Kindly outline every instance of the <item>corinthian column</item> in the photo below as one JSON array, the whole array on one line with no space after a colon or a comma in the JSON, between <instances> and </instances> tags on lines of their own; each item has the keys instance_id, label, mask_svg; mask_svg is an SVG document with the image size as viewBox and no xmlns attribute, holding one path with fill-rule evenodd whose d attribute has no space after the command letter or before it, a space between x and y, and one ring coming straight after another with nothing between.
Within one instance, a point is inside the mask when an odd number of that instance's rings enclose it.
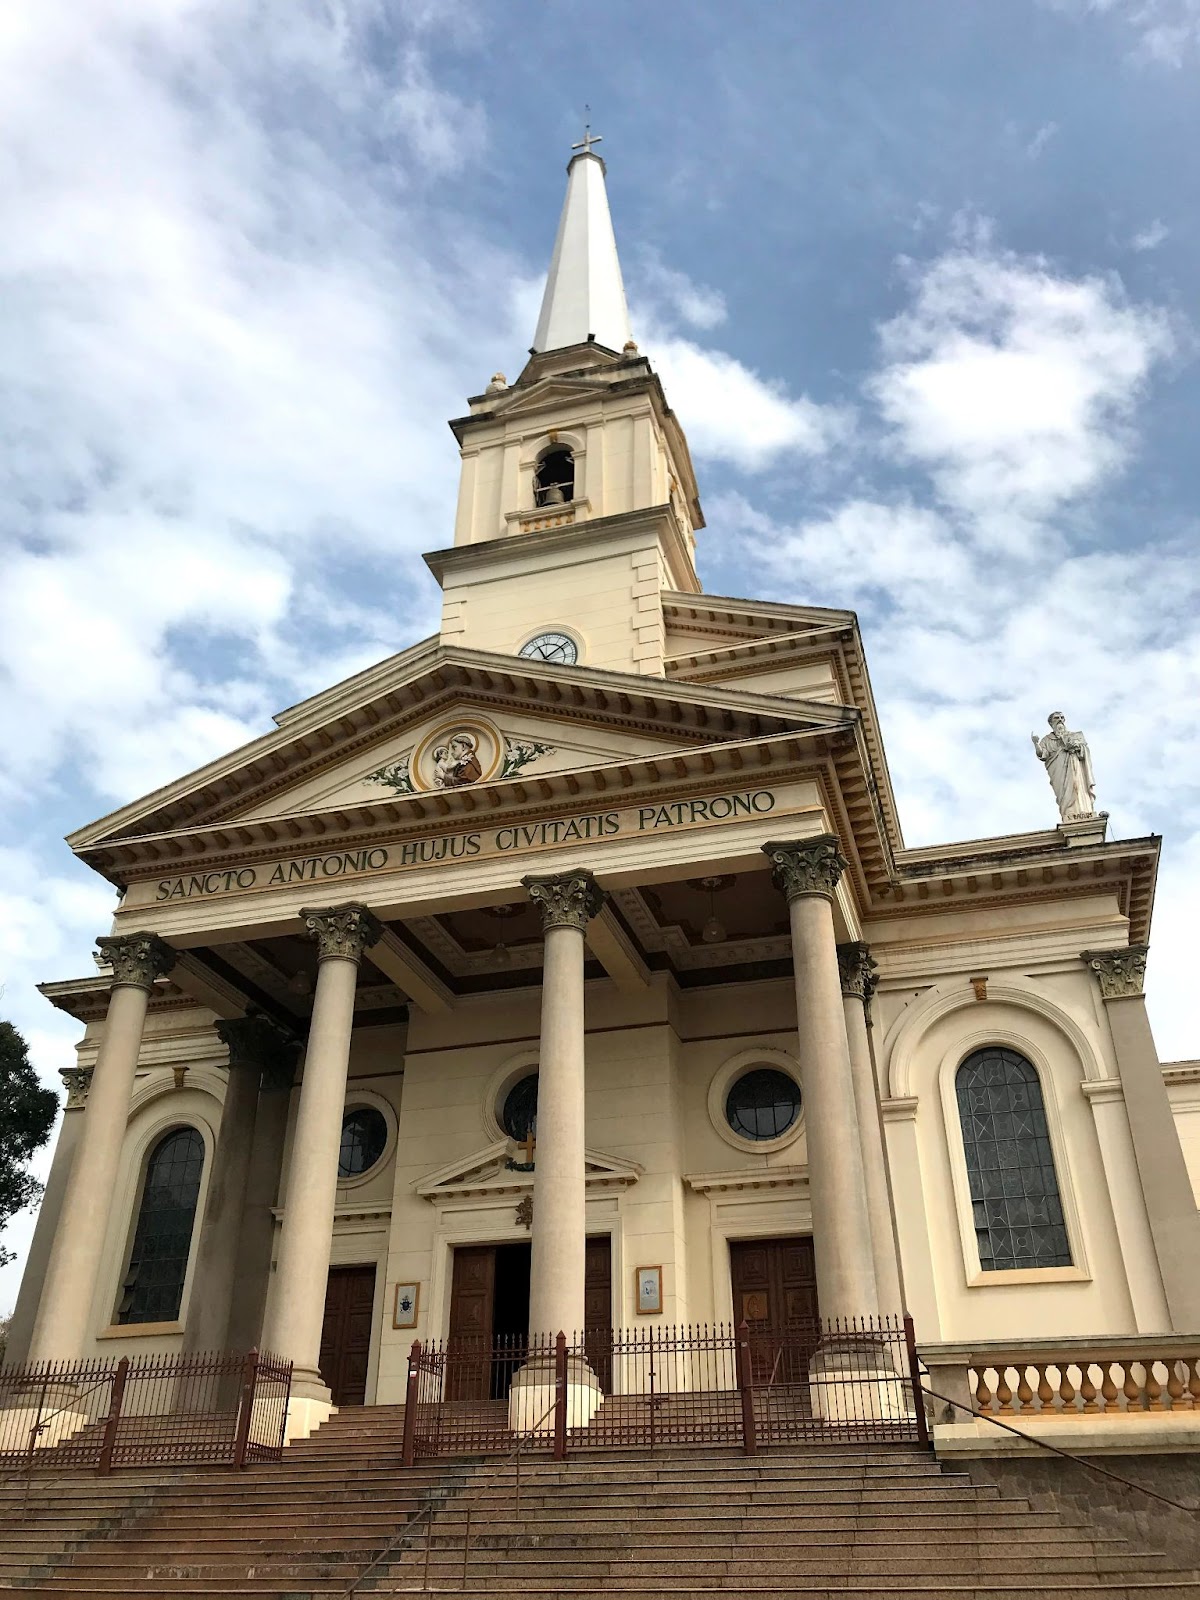
<instances>
[{"instance_id":1,"label":"corinthian column","mask_svg":"<svg viewBox=\"0 0 1200 1600\"><path fill-rule=\"evenodd\" d=\"M604 898L591 873L583 869L559 875L526 877L522 882L541 913L545 939L542 998L530 1298L530 1338L582 1332L584 1324L584 1288L586 1247L584 1137L585 1107L584 934L588 921L599 911Z\"/></svg>"},{"instance_id":2,"label":"corinthian column","mask_svg":"<svg viewBox=\"0 0 1200 1600\"><path fill-rule=\"evenodd\" d=\"M30 1347L30 1361L78 1360L88 1339L92 1304L109 1216L109 1205L115 1191L123 1141L150 993L156 978L171 971L176 953L155 934L141 932L97 938L101 958L112 968L112 986L105 1026L90 1086L79 1142L67 1181L59 1223L49 1260Z\"/></svg>"},{"instance_id":3,"label":"corinthian column","mask_svg":"<svg viewBox=\"0 0 1200 1600\"><path fill-rule=\"evenodd\" d=\"M1096 976L1112 1039L1145 1207L1173 1330L1190 1333L1200 1330L1200 1219L1145 1007L1143 985L1148 946L1134 945L1114 949L1082 952L1081 957Z\"/></svg>"},{"instance_id":4,"label":"corinthian column","mask_svg":"<svg viewBox=\"0 0 1200 1600\"><path fill-rule=\"evenodd\" d=\"M868 1010L875 985L875 964L865 943L849 943L837 946L837 954L856 1111L860 1136L865 1190L871 1230L872 1252L880 1311L897 1316L903 1307L892 1205L877 1086L868 1030Z\"/></svg>"},{"instance_id":5,"label":"corinthian column","mask_svg":"<svg viewBox=\"0 0 1200 1600\"><path fill-rule=\"evenodd\" d=\"M252 1014L238 1019L218 1020L214 1028L229 1052L228 1077L199 1243L183 1344L185 1354L226 1348L255 1129L261 1075L281 1063L294 1061L300 1043L263 1015Z\"/></svg>"},{"instance_id":6,"label":"corinthian column","mask_svg":"<svg viewBox=\"0 0 1200 1600\"><path fill-rule=\"evenodd\" d=\"M845 864L834 836L824 835L810 839L764 844L775 882L788 899L797 1005L798 1057L804 1108L818 1300L822 1319L874 1317L879 1310L861 1143L841 990L832 901Z\"/></svg>"},{"instance_id":7,"label":"corinthian column","mask_svg":"<svg viewBox=\"0 0 1200 1600\"><path fill-rule=\"evenodd\" d=\"M336 1196L340 1142L358 968L364 950L378 941L384 931L374 915L360 904L301 911L305 932L317 941L319 962L289 1173L276 1279L269 1305L263 1341L267 1350L294 1362L293 1396L302 1401L315 1401L328 1406L330 1395L320 1376L318 1364Z\"/></svg>"}]
</instances>

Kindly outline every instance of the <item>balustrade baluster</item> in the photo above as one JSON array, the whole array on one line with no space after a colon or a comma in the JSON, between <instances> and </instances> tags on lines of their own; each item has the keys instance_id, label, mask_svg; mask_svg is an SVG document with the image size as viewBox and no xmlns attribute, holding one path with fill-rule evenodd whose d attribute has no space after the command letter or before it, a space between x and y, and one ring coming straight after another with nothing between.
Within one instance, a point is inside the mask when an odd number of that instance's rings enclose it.
<instances>
[{"instance_id":1,"label":"balustrade baluster","mask_svg":"<svg viewBox=\"0 0 1200 1600\"><path fill-rule=\"evenodd\" d=\"M1127 1403L1126 1410L1132 1410L1140 1409L1141 1395L1141 1388L1134 1374L1134 1362L1124 1362L1125 1378L1122 1390Z\"/></svg>"},{"instance_id":2,"label":"balustrade baluster","mask_svg":"<svg viewBox=\"0 0 1200 1600\"><path fill-rule=\"evenodd\" d=\"M1105 1413L1113 1412L1120 1409L1117 1397L1119 1392L1113 1375L1113 1368L1115 1364L1110 1360L1106 1360L1103 1364L1103 1376L1101 1386L1101 1391L1104 1401L1103 1409Z\"/></svg>"},{"instance_id":3,"label":"balustrade baluster","mask_svg":"<svg viewBox=\"0 0 1200 1600\"><path fill-rule=\"evenodd\" d=\"M1087 1363L1080 1366L1081 1377L1080 1390L1084 1402L1082 1410L1086 1413L1096 1413L1099 1409L1096 1402L1097 1388L1091 1376L1091 1363Z\"/></svg>"},{"instance_id":4,"label":"balustrade baluster","mask_svg":"<svg viewBox=\"0 0 1200 1600\"><path fill-rule=\"evenodd\" d=\"M1162 1385L1158 1378L1155 1370L1157 1363L1150 1359L1145 1366L1146 1382L1146 1390L1148 1398L1148 1409L1152 1411L1162 1411Z\"/></svg>"},{"instance_id":5,"label":"balustrade baluster","mask_svg":"<svg viewBox=\"0 0 1200 1600\"><path fill-rule=\"evenodd\" d=\"M1188 1380L1188 1389L1194 1406L1200 1409L1200 1357L1194 1357L1187 1360Z\"/></svg>"},{"instance_id":6,"label":"balustrade baluster","mask_svg":"<svg viewBox=\"0 0 1200 1600\"><path fill-rule=\"evenodd\" d=\"M1173 1358L1167 1361L1167 1390L1170 1401L1170 1407L1171 1411L1189 1409L1189 1403L1185 1396L1184 1384L1179 1372L1180 1362Z\"/></svg>"},{"instance_id":7,"label":"balustrade baluster","mask_svg":"<svg viewBox=\"0 0 1200 1600\"><path fill-rule=\"evenodd\" d=\"M1075 1410L1076 1390L1069 1377L1069 1365L1065 1360L1060 1367L1060 1378L1058 1392L1064 1410Z\"/></svg>"},{"instance_id":8,"label":"balustrade baluster","mask_svg":"<svg viewBox=\"0 0 1200 1600\"><path fill-rule=\"evenodd\" d=\"M1008 1370L1007 1366L997 1367L997 1387L996 1392L999 1403L999 1410L1001 1414L1012 1413L1012 1391L1009 1385L1007 1376Z\"/></svg>"},{"instance_id":9,"label":"balustrade baluster","mask_svg":"<svg viewBox=\"0 0 1200 1600\"><path fill-rule=\"evenodd\" d=\"M1018 1374L1017 1395L1019 1404L1018 1409L1022 1411L1030 1410L1033 1397L1033 1391L1028 1381L1028 1368L1024 1363L1017 1367Z\"/></svg>"},{"instance_id":10,"label":"balustrade baluster","mask_svg":"<svg viewBox=\"0 0 1200 1600\"><path fill-rule=\"evenodd\" d=\"M978 1409L983 1412L988 1412L991 1408L992 1394L986 1382L986 1368L981 1366L976 1371L975 1399Z\"/></svg>"},{"instance_id":11,"label":"balustrade baluster","mask_svg":"<svg viewBox=\"0 0 1200 1600\"><path fill-rule=\"evenodd\" d=\"M1042 1411L1048 1411L1053 1405L1054 1392L1048 1377L1048 1364L1040 1364L1037 1368L1039 1379L1037 1393Z\"/></svg>"}]
</instances>

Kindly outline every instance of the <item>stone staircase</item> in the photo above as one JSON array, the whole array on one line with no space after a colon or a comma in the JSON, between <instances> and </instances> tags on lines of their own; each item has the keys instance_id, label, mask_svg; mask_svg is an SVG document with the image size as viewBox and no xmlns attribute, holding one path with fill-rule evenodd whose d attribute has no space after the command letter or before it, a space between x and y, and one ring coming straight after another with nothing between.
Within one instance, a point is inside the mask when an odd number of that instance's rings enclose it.
<instances>
[{"instance_id":1,"label":"stone staircase","mask_svg":"<svg viewBox=\"0 0 1200 1600\"><path fill-rule=\"evenodd\" d=\"M940 1468L915 1445L787 1447L749 1458L729 1449L579 1452L563 1464L532 1456L521 1464L519 1500L513 1462L436 1461L406 1472L400 1466L402 1408L345 1410L275 1463L246 1470L119 1473L108 1478L44 1473L29 1487L0 1484L0 1586L27 1596L282 1597L292 1600L345 1594L417 1510L436 1504L428 1553L428 1586L442 1595L679 1596L712 1593L733 1600L774 1596L997 1600L1076 1593L1111 1600L1200 1600L1200 1577L1091 1526L1076 1525ZM426 1575L425 1522L355 1591L362 1594L420 1593Z\"/></svg>"}]
</instances>

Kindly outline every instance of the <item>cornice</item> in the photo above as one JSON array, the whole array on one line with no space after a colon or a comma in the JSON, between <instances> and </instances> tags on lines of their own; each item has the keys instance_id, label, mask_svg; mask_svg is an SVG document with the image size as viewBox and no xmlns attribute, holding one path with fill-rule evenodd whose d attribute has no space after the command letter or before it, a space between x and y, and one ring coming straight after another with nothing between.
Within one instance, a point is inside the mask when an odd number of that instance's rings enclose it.
<instances>
[{"instance_id":1,"label":"cornice","mask_svg":"<svg viewBox=\"0 0 1200 1600\"><path fill-rule=\"evenodd\" d=\"M824 703L791 701L750 691L724 690L720 692L646 676L579 667L551 667L512 656L440 646L411 659L398 682L393 672L374 678L352 705L342 696L333 709L322 697L309 703L303 716L288 713L286 725L182 780L69 835L67 842L84 858L109 841L181 831L182 827L239 821L239 816L294 784L317 777L352 756L397 737L414 724L463 702L496 709L506 707L526 714L535 708L556 718L698 742L837 723L840 713Z\"/></svg>"},{"instance_id":2,"label":"cornice","mask_svg":"<svg viewBox=\"0 0 1200 1600\"><path fill-rule=\"evenodd\" d=\"M740 1169L706 1173L683 1174L683 1182L696 1193L703 1194L734 1191L808 1188L808 1165L782 1165L768 1168Z\"/></svg>"},{"instance_id":3,"label":"cornice","mask_svg":"<svg viewBox=\"0 0 1200 1600\"><path fill-rule=\"evenodd\" d=\"M579 547L593 553L601 538L652 534L656 540L662 539L672 578L693 581L700 592L686 533L672 504L668 502L644 508L445 548L424 554L422 558L440 586L444 588L446 579L467 572L527 564L531 556L550 566Z\"/></svg>"},{"instance_id":4,"label":"cornice","mask_svg":"<svg viewBox=\"0 0 1200 1600\"><path fill-rule=\"evenodd\" d=\"M234 861L247 865L278 857L281 849L302 855L306 848L347 851L371 845L382 832L399 845L412 834L427 834L433 824L454 828L524 822L632 804L687 779L689 796L699 797L756 782L781 781L787 776L825 776L831 740L827 730L811 729L685 751L676 750L609 765L518 778L506 782L356 803L333 811L178 830L107 841L80 855L122 887L135 877L174 874Z\"/></svg>"}]
</instances>

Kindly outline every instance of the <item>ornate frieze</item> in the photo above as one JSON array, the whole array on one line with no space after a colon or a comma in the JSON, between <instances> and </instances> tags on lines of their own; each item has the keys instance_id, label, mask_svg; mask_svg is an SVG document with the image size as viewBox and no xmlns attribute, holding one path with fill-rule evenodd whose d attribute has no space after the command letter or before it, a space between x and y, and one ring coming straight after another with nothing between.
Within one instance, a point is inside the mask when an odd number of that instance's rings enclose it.
<instances>
[{"instance_id":1,"label":"ornate frieze","mask_svg":"<svg viewBox=\"0 0 1200 1600\"><path fill-rule=\"evenodd\" d=\"M560 926L584 931L589 920L599 912L604 901L604 893L588 869L578 869L564 874L523 877L522 883L541 915L544 932Z\"/></svg>"},{"instance_id":2,"label":"ornate frieze","mask_svg":"<svg viewBox=\"0 0 1200 1600\"><path fill-rule=\"evenodd\" d=\"M877 981L875 974L879 964L872 958L868 946L860 941L837 945L840 982L843 995L855 997L867 1003L874 992Z\"/></svg>"},{"instance_id":3,"label":"ornate frieze","mask_svg":"<svg viewBox=\"0 0 1200 1600\"><path fill-rule=\"evenodd\" d=\"M86 1104L94 1069L93 1067L77 1068L60 1069L59 1074L63 1081L67 1094L65 1109L82 1109Z\"/></svg>"},{"instance_id":4,"label":"ornate frieze","mask_svg":"<svg viewBox=\"0 0 1200 1600\"><path fill-rule=\"evenodd\" d=\"M1097 976L1102 998L1106 1000L1142 995L1149 945L1135 944L1113 949L1081 952L1081 958Z\"/></svg>"},{"instance_id":5,"label":"ornate frieze","mask_svg":"<svg viewBox=\"0 0 1200 1600\"><path fill-rule=\"evenodd\" d=\"M849 865L840 852L838 839L832 835L823 835L795 841L773 841L763 844L762 849L771 862L773 881L789 901L802 896L817 895L832 899L841 876Z\"/></svg>"},{"instance_id":6,"label":"ornate frieze","mask_svg":"<svg viewBox=\"0 0 1200 1600\"><path fill-rule=\"evenodd\" d=\"M176 952L161 937L149 932L137 932L126 935L98 937L95 942L102 962L112 970L112 987L131 986L151 990L156 979L169 973L176 961Z\"/></svg>"},{"instance_id":7,"label":"ornate frieze","mask_svg":"<svg viewBox=\"0 0 1200 1600\"><path fill-rule=\"evenodd\" d=\"M254 1071L261 1074L263 1088L291 1088L300 1042L296 1036L263 1014L252 1012L243 1017L232 1019L219 1019L215 1024L216 1033L228 1049L230 1069Z\"/></svg>"},{"instance_id":8,"label":"ornate frieze","mask_svg":"<svg viewBox=\"0 0 1200 1600\"><path fill-rule=\"evenodd\" d=\"M373 945L383 936L383 926L369 909L357 903L349 903L327 908L302 909L300 914L306 933L318 943L318 961L335 958L359 961L365 949Z\"/></svg>"}]
</instances>

